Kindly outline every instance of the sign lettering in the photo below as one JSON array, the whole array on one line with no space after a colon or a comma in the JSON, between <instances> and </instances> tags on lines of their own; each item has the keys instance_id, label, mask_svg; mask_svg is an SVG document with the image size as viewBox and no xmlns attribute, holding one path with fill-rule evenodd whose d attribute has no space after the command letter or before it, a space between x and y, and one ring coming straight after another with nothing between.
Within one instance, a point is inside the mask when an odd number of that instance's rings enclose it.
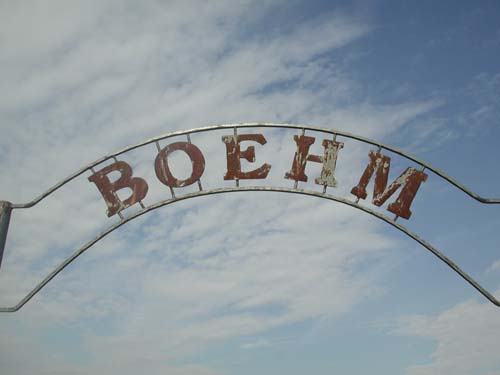
<instances>
[{"instance_id":1,"label":"sign lettering","mask_svg":"<svg viewBox=\"0 0 500 375\"><path fill-rule=\"evenodd\" d=\"M395 222L399 218L409 219L412 214L410 208L421 186L427 179L426 169L481 203L500 204L500 198L486 198L470 190L442 172L396 149L353 134L308 126L285 124L252 123L248 124L237 124L217 125L172 133L129 146L115 153L102 158L74 173L31 201L23 204L0 201L0 265L12 210L32 207L87 171L93 171L88 178L99 191L107 207L106 213L109 218L118 214L121 220L114 223L76 250L15 305L10 307L0 307L0 312L16 312L69 264L94 244L119 227L136 218L161 207L189 198L239 191L269 191L291 193L317 197L341 203L368 213L400 230L432 253L495 305L500 307L500 302L450 259L437 249L400 223ZM291 169L280 175L286 180L294 180L294 187L254 186L240 186L239 180L262 180L267 178L271 170L271 164L265 162L256 168L246 167L242 168L241 159L254 164L256 160L255 145L244 145L243 150L240 143L253 142L263 146L268 142L262 134L237 134L238 129L264 127L302 130L302 135L293 136L296 147L293 157ZM191 143L190 134L221 129L232 129L234 135L224 135L221 140L225 145L225 155L221 146L221 153L226 159L226 171L222 176L224 180L234 180L236 186L203 190L201 180L205 172L205 158L199 147ZM117 156L155 142L158 150L153 165L158 182L170 189L171 197L152 204L142 202L147 197L149 186L144 178L134 176L132 167L126 162L117 160ZM378 150L370 150L368 163L360 175L357 186L348 181L337 181L335 174L337 161L343 160L339 153L344 147L344 143L337 141L337 136L378 146ZM420 165L420 169L409 166L389 184L391 157L383 154L382 150L393 152ZM178 179L172 172L171 155L176 152L184 152L192 163L188 178ZM321 164L321 171L318 176L314 176L314 183L323 187L323 192L298 187L299 182L308 183L307 161ZM387 210L395 215L393 219L358 202L367 198L367 187L373 179L373 189L371 203L379 208L399 191L398 197L387 205ZM306 130L332 135L333 139L322 139L323 152L319 154L309 153L316 138L304 135ZM351 187L350 192L356 199L337 196L326 192L328 187L340 189L339 185ZM173 142L162 149L158 141L182 135L187 136L187 142ZM176 197L175 190L190 186L198 183L199 191L186 190ZM126 215L120 212L140 203L141 209ZM96 171L97 166L107 161L112 163Z\"/></svg>"},{"instance_id":2,"label":"sign lettering","mask_svg":"<svg viewBox=\"0 0 500 375\"><path fill-rule=\"evenodd\" d=\"M400 193L396 200L388 205L387 210L399 217L406 219L411 217L410 207L416 195L421 184L427 180L427 174L412 167L408 168L387 187L390 167L390 158L379 151L370 151L368 164L363 172L357 185L352 188L351 193L359 199L367 199L367 186L375 173L373 196L372 203L377 206L382 206L397 190L401 189ZM107 216L112 216L144 199L148 190L148 184L144 179L137 177L132 177L132 167L123 161L118 161L89 176L89 181L95 183L107 206ZM155 159L154 166L156 175L161 183L171 188L180 188L188 186L200 180L205 170L205 160L202 152L197 146L189 142L175 142L160 150ZM294 140L297 146L290 171L285 173L284 178L295 181L308 182L308 177L305 172L307 161L323 164L320 176L315 178L315 184L333 188L338 185L334 175L339 151L344 147L344 143L333 140L323 139L322 144L324 151L322 156L309 153L310 147L316 142L314 137L302 135L295 135ZM226 180L255 179L266 179L271 169L271 164L265 163L251 171L241 171L241 158L251 163L255 162L255 146L249 146L245 149L241 150L241 142L252 141L264 146L267 142L263 134L222 135L222 141L226 147L227 170L223 177ZM184 180L180 180L173 176L169 167L168 156L176 151L184 151L191 160L192 168L190 176ZM132 193L128 199L122 201L117 195L117 191L124 188L130 188ZM118 181L111 182L107 175L114 171L121 172Z\"/></svg>"},{"instance_id":3,"label":"sign lettering","mask_svg":"<svg viewBox=\"0 0 500 375\"><path fill-rule=\"evenodd\" d=\"M88 180L95 183L103 198L107 206L107 215L110 217L144 199L148 190L148 185L144 179L137 177L132 177L132 167L123 161L116 161L116 162L104 168L90 176ZM132 192L129 198L123 201L117 196L117 191L128 187ZM115 182L111 182L107 175L114 171L120 172L120 177Z\"/></svg>"},{"instance_id":4,"label":"sign lettering","mask_svg":"<svg viewBox=\"0 0 500 375\"><path fill-rule=\"evenodd\" d=\"M409 219L411 216L410 206L422 182L426 182L427 176L423 171L419 171L411 167L407 168L402 174L387 187L390 165L390 157L381 154L380 151L370 151L369 155L370 161L362 175L357 186L352 188L351 193L360 199L365 199L367 196L366 188L375 171L376 175L374 185L373 198L372 203L378 206L383 205L391 195L392 195L403 185L401 192L396 201L390 204L387 210L404 219Z\"/></svg>"},{"instance_id":5,"label":"sign lettering","mask_svg":"<svg viewBox=\"0 0 500 375\"><path fill-rule=\"evenodd\" d=\"M307 161L322 163L322 171L320 177L315 179L315 184L332 187L336 187L337 183L334 177L334 173L336 165L338 151L343 147L343 143L330 140L323 140L324 156L312 155L308 153L311 145L315 142L315 138L303 135L300 136L294 136L294 139L297 145L297 150L295 154L291 170L285 174L285 178L297 181L307 182L308 178L305 174L305 167Z\"/></svg>"},{"instance_id":6,"label":"sign lettering","mask_svg":"<svg viewBox=\"0 0 500 375\"><path fill-rule=\"evenodd\" d=\"M245 141L254 141L262 145L268 142L262 134L242 134L244 135L223 136L222 140L226 145L227 171L224 176L224 180L247 179L265 179L271 169L271 165L267 164L264 164L257 169L247 172L242 172L240 159L244 159L250 162L255 162L255 146L250 146L242 152L240 148L240 142Z\"/></svg>"},{"instance_id":7,"label":"sign lettering","mask_svg":"<svg viewBox=\"0 0 500 375\"><path fill-rule=\"evenodd\" d=\"M155 160L155 171L156 175L161 182L167 186L172 187L183 187L188 186L198 181L204 172L205 164L204 156L198 147L190 143L184 142L177 142L169 145L161 150L158 154ZM177 150L185 152L191 160L192 166L192 171L190 177L184 180L177 180L172 174L168 165L168 156L172 153Z\"/></svg>"}]
</instances>

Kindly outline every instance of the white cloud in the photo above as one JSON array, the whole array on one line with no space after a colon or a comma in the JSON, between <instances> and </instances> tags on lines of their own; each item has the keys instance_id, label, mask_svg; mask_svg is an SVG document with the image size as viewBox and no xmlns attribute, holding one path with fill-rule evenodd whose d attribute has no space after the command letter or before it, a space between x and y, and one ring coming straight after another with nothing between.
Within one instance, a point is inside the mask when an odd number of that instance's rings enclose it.
<instances>
[{"instance_id":1,"label":"white cloud","mask_svg":"<svg viewBox=\"0 0 500 375\"><path fill-rule=\"evenodd\" d=\"M500 259L496 261L487 268L486 272L493 272L500 271Z\"/></svg>"},{"instance_id":2,"label":"white cloud","mask_svg":"<svg viewBox=\"0 0 500 375\"><path fill-rule=\"evenodd\" d=\"M0 107L0 167L5 177L0 187L0 197L17 202L29 200L83 164L113 150L160 133L214 123L258 121L294 121L334 127L381 138L439 105L439 101L409 102L379 105L355 90L356 83L342 69L321 57L353 42L370 32L370 24L341 13L300 23L276 33L247 33L261 26L258 17L276 10L280 3L219 1L208 4L183 2L153 3L90 1L73 8L65 2L2 3L0 38L7 41L0 60L1 100ZM0 341L8 372L31 373L38 370L89 373L213 373L197 364L175 366L175 360L209 342L254 334L309 318L342 316L364 299L379 293L377 264L382 263L396 241L381 234L375 221L341 205L312 199L249 193L245 199L239 196L212 197L165 208L115 232L57 278L16 316L0 317L16 324L4 326ZM28 212L15 211L0 279L1 296L5 304L13 303L51 268L100 228L108 224L100 197L84 176L69 187ZM44 334L77 325L78 349L45 339ZM91 358L83 369L60 356L47 358L47 352L80 350ZM294 149L291 136L258 153L259 160L269 160L274 149ZM34 355L22 362L18 354L29 339L48 349L29 349ZM153 154L143 150L136 173L154 174L148 163ZM283 173L289 168L291 159L273 163L273 178L283 180ZM205 155L223 155L219 137L209 143ZM222 159L217 159L218 174L207 175L207 185L222 181ZM373 261L372 272L355 272L365 261ZM31 328L26 336L16 331L16 325ZM168 192L158 189L151 199ZM110 332L100 332L104 324ZM339 169L339 176L350 174Z\"/></svg>"},{"instance_id":3,"label":"white cloud","mask_svg":"<svg viewBox=\"0 0 500 375\"><path fill-rule=\"evenodd\" d=\"M422 315L406 316L401 318L398 327L394 330L394 334L430 339L436 341L436 348L432 354L432 362L428 364L410 366L406 373L410 375L435 375L439 374L482 375L490 375L500 371L500 354L498 350L498 333L500 329L500 317L498 313L498 308L489 303L480 303L470 300L455 306L436 315Z\"/></svg>"}]
</instances>

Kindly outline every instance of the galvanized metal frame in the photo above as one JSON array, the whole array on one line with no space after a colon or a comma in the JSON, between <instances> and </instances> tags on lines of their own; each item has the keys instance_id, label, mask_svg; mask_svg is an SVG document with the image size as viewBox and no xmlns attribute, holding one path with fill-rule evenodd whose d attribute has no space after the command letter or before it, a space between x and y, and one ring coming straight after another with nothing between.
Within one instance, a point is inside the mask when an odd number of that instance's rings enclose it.
<instances>
[{"instance_id":1,"label":"galvanized metal frame","mask_svg":"<svg viewBox=\"0 0 500 375\"><path fill-rule=\"evenodd\" d=\"M202 190L199 183L200 191L170 198L146 207L141 203L141 210L127 217L120 216L121 221L109 227L77 250L57 267L13 307L0 307L0 312L15 312L23 306L68 265L84 252L111 232L128 222L148 212L172 203L200 196L234 192L251 191L280 192L299 194L323 198L351 206L382 220L396 228L423 246L458 274L492 303L500 307L500 302L491 294L447 257L433 246L402 225L396 222L396 218L392 219L376 211L358 204L358 201L353 201L325 193L326 189L320 192L295 188L260 187L262 186L240 187L236 180L236 187L207 190ZM282 128L314 131L331 134L335 137L340 136L360 141L397 154L420 165L423 169L427 169L467 194L474 199L482 203L495 204L500 203L500 198L485 198L467 188L440 170L398 149L370 139L345 132L306 125L263 123L241 123L237 124L224 124L173 132L141 142L105 156L82 168L66 178L28 203L17 204L4 201L0 201L0 260L4 249L10 216L12 209L19 209L32 207L74 179L98 165L110 159L115 159L119 155L152 143L157 143L161 140L186 134L190 142L190 134L225 129L233 129L234 133L239 128Z\"/></svg>"},{"instance_id":2,"label":"galvanized metal frame","mask_svg":"<svg viewBox=\"0 0 500 375\"><path fill-rule=\"evenodd\" d=\"M16 209L21 208L30 208L66 184L92 168L108 160L130 151L161 140L177 136L205 132L213 130L247 128L283 128L314 131L321 132L344 137L360 141L387 150L404 157L420 165L455 186L474 199L482 203L491 203L496 204L500 203L500 198L485 198L474 192L440 170L410 155L403 151L368 138L341 131L307 125L268 123L238 123L230 124L214 125L186 130L171 132L157 137L151 138L142 142L124 148L116 152L109 154L98 159L92 163L82 168L41 194L30 202L18 204L12 204L12 208Z\"/></svg>"}]
</instances>

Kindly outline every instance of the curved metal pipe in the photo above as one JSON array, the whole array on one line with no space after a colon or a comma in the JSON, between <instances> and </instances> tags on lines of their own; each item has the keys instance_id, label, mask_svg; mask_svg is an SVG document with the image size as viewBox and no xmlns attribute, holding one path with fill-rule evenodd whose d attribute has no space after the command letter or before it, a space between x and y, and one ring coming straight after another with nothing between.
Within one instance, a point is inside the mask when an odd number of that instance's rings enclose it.
<instances>
[{"instance_id":1,"label":"curved metal pipe","mask_svg":"<svg viewBox=\"0 0 500 375\"><path fill-rule=\"evenodd\" d=\"M124 148L118 151L102 157L72 174L43 193L31 201L26 203L13 203L11 208L15 209L32 207L51 194L69 182L95 166L107 160L127 152L158 141L176 136L210 131L214 130L240 128L283 128L316 131L344 137L356 140L379 147L392 152L408 159L431 171L456 187L474 199L482 203L493 204L500 203L500 198L485 198L474 192L440 170L408 154L403 151L368 138L341 131L307 125L282 124L272 123L237 123L235 124L229 124L215 125L187 130L177 131L158 136Z\"/></svg>"},{"instance_id":2,"label":"curved metal pipe","mask_svg":"<svg viewBox=\"0 0 500 375\"><path fill-rule=\"evenodd\" d=\"M460 268L450 259L426 241L402 225L394 221L388 217L375 211L347 199L320 192L299 189L252 186L254 187L245 187L223 188L196 192L183 195L175 198L162 201L147 207L127 217L103 231L97 237L83 245L57 267L23 298L14 307L0 307L0 312L13 312L17 311L39 292L49 282L67 266L97 242L126 223L142 215L159 208L173 203L191 198L216 194L235 192L262 191L269 192L274 192L293 193L327 199L350 206L365 212L391 225L419 243L459 275L491 302L495 305L500 307L500 302L471 277Z\"/></svg>"}]
</instances>

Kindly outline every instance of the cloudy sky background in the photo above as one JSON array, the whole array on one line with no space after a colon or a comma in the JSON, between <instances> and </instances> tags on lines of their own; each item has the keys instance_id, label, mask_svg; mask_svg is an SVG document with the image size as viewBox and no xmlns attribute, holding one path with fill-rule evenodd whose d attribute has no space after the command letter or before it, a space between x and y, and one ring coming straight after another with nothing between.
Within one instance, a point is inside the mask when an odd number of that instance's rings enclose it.
<instances>
[{"instance_id":1,"label":"cloudy sky background","mask_svg":"<svg viewBox=\"0 0 500 375\"><path fill-rule=\"evenodd\" d=\"M500 6L494 1L458 2L360 1L354 2L248 1L178 2L86 1L16 2L0 1L0 152L0 198L18 203L29 201L67 175L103 155L155 135L212 124L256 121L304 123L360 134L401 148L441 169L485 197L499 197L500 39ZM332 374L500 374L498 343L500 311L422 248L388 226L361 212L326 200L275 193L245 193L192 199L158 210L126 225L89 250L17 313L0 315L0 367L5 374L135 374L140 371L150 374ZM14 211L0 276L0 305L11 306L81 244L117 220L106 218L104 202L86 174L32 209ZM500 298L499 207L481 205L431 174L412 205L413 217L404 224L443 251ZM267 182L277 186L294 186L282 177L290 167L294 152L293 131L265 131L268 144L257 148L257 163L273 164ZM223 180L225 158L222 131L192 136L207 160L203 188L232 186ZM345 139L337 170L339 188L328 192L347 197L366 164L369 147ZM170 192L155 180L153 165L156 149L152 145L123 157L151 185L145 204L168 198ZM179 177L186 173L187 161L177 154L171 161ZM394 157L391 180L412 163ZM306 169L311 181L320 170L313 164ZM320 153L321 134L317 134L313 152Z\"/></svg>"}]
</instances>

